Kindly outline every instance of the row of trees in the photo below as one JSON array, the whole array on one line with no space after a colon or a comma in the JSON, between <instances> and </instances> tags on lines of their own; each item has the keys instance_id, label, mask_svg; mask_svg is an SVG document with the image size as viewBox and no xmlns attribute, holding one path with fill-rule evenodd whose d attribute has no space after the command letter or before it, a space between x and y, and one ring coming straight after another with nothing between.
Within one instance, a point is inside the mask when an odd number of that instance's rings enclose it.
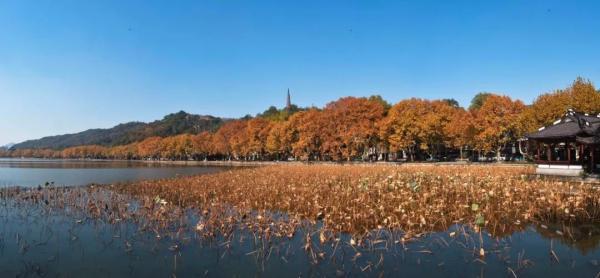
<instances>
[{"instance_id":1,"label":"row of trees","mask_svg":"<svg viewBox=\"0 0 600 278\"><path fill-rule=\"evenodd\" d=\"M481 93L476 96L468 109L461 108L455 100L430 100L415 98L403 100L392 106L377 95L368 98L346 97L330 103L321 109L314 108L285 110L270 109L256 116L226 122L215 132L206 132L168 137L152 137L132 144L112 147L92 146L73 147L62 150L32 149L7 151L0 155L21 157L144 159L200 160L209 159L256 160L284 160L290 158L301 160L327 160L384 159L402 157L411 160L442 157L451 150L459 151L462 156L465 149L488 153L495 153L498 158L506 145L514 143L525 134L550 123L559 118L570 108L584 112L600 112L600 94L590 81L579 78L567 89L541 95L529 107L519 100L514 100L507 96L489 93Z\"/></svg>"}]
</instances>

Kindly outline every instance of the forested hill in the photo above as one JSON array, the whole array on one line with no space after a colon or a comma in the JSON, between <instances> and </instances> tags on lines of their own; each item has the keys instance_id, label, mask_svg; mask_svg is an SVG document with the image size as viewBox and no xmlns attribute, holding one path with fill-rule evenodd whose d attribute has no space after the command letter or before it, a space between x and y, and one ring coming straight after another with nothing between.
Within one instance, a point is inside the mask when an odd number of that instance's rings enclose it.
<instances>
[{"instance_id":1,"label":"forested hill","mask_svg":"<svg viewBox=\"0 0 600 278\"><path fill-rule=\"evenodd\" d=\"M195 115L180 111L180 112L167 115L162 120L158 120L150 123L136 122L132 122L118 125L114 127L106 129L91 129L79 133L45 137L40 139L26 141L12 146L13 149L61 149L69 147L85 145L91 145L114 146L127 144L143 140L146 138L156 136L164 137L187 133L194 134L204 131L215 131L226 119L211 116Z\"/></svg>"}]
</instances>

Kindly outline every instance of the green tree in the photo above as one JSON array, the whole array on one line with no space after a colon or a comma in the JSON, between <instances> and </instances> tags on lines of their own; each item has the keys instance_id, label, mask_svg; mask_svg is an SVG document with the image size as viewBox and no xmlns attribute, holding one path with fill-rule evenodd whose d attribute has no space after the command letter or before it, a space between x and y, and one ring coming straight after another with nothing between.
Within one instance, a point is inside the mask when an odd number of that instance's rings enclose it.
<instances>
[{"instance_id":1,"label":"green tree","mask_svg":"<svg viewBox=\"0 0 600 278\"><path fill-rule=\"evenodd\" d=\"M488 97L493 94L486 92L480 92L474 96L469 107L469 110L473 111L474 110L480 109L487 98Z\"/></svg>"},{"instance_id":2,"label":"green tree","mask_svg":"<svg viewBox=\"0 0 600 278\"><path fill-rule=\"evenodd\" d=\"M449 99L442 99L443 102L445 102L450 106L454 108L459 108L460 106L460 105L457 100L456 100L452 98L447 98Z\"/></svg>"}]
</instances>

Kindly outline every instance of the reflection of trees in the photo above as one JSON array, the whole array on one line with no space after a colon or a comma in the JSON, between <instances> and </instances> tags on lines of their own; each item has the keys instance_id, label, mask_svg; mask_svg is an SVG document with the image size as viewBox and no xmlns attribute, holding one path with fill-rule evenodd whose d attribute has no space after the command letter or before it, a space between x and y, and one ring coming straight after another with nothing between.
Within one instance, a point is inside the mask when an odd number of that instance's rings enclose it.
<instances>
[{"instance_id":1,"label":"reflection of trees","mask_svg":"<svg viewBox=\"0 0 600 278\"><path fill-rule=\"evenodd\" d=\"M498 229L495 231L488 229L484 229L494 238L510 238L514 233L525 232L535 232L545 239L550 240L555 240L565 245L578 250L582 255L586 255L596 250L600 249L600 223L581 224L566 226L561 223L546 223L544 228L540 225L506 225L504 229ZM473 225L468 224L466 225L455 225L445 229L441 227L435 230L442 233L451 230L459 230L462 228L469 232L477 231ZM562 235L558 234L557 231L561 231ZM530 227L534 229L532 231Z\"/></svg>"},{"instance_id":2,"label":"reflection of trees","mask_svg":"<svg viewBox=\"0 0 600 278\"><path fill-rule=\"evenodd\" d=\"M543 237L549 239L559 240L559 242L574 248L581 252L584 255L600 248L600 223L595 223L593 224L584 224L576 226L564 226L560 224L547 224L548 228L546 229L539 226L535 226L535 231ZM563 231L563 236L556 233L557 230Z\"/></svg>"}]
</instances>

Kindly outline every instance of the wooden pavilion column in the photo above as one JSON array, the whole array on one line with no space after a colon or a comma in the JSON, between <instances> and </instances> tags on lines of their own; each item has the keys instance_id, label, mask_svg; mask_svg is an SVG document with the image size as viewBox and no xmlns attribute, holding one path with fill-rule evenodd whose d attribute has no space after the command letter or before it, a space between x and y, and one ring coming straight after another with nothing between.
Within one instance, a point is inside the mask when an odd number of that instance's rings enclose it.
<instances>
[{"instance_id":1,"label":"wooden pavilion column","mask_svg":"<svg viewBox=\"0 0 600 278\"><path fill-rule=\"evenodd\" d=\"M536 142L537 150L537 159L540 160L541 160L541 150L542 144L540 142Z\"/></svg>"},{"instance_id":2,"label":"wooden pavilion column","mask_svg":"<svg viewBox=\"0 0 600 278\"><path fill-rule=\"evenodd\" d=\"M547 150L546 148L547 156L547 160L548 162L552 161L552 146L554 145L550 144L547 144Z\"/></svg>"},{"instance_id":3,"label":"wooden pavilion column","mask_svg":"<svg viewBox=\"0 0 600 278\"><path fill-rule=\"evenodd\" d=\"M594 155L595 147L594 145L590 145L590 164L591 162L590 168L590 172L593 172L595 167L595 160Z\"/></svg>"},{"instance_id":4,"label":"wooden pavilion column","mask_svg":"<svg viewBox=\"0 0 600 278\"><path fill-rule=\"evenodd\" d=\"M566 146L567 155L568 165L572 164L571 163L571 147L570 142L567 141Z\"/></svg>"}]
</instances>

